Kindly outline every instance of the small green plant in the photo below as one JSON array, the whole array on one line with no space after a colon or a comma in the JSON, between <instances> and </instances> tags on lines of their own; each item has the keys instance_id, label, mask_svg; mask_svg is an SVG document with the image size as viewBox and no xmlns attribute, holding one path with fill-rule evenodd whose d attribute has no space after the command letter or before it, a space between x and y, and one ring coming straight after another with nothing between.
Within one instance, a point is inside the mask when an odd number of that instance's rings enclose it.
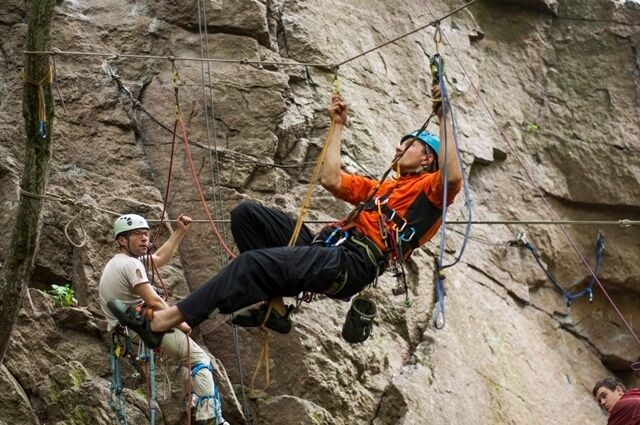
<instances>
[{"instance_id":1,"label":"small green plant","mask_svg":"<svg viewBox=\"0 0 640 425\"><path fill-rule=\"evenodd\" d=\"M49 292L53 296L54 300L54 304L59 307L68 307L72 306L77 305L77 300L75 297L75 293L73 289L69 284L59 285L53 284Z\"/></svg>"}]
</instances>

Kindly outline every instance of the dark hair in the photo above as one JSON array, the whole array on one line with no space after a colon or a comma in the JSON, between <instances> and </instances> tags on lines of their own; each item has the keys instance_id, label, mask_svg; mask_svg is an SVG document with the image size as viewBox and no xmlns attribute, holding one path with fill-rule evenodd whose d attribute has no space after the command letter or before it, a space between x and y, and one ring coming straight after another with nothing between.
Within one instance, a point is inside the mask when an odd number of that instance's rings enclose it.
<instances>
[{"instance_id":1,"label":"dark hair","mask_svg":"<svg viewBox=\"0 0 640 425\"><path fill-rule=\"evenodd\" d=\"M621 388L623 392L626 392L627 390L624 384L616 378L611 376L603 379L597 382L594 387L592 391L594 398L601 387L604 387L612 391L615 391L617 387Z\"/></svg>"},{"instance_id":2,"label":"dark hair","mask_svg":"<svg viewBox=\"0 0 640 425\"><path fill-rule=\"evenodd\" d=\"M431 173L435 172L439 170L438 157L438 155L432 147L423 143L421 143L424 149L425 153L425 154L429 154L433 156L434 158L433 162L431 163L429 167L426 171L430 173Z\"/></svg>"}]
</instances>

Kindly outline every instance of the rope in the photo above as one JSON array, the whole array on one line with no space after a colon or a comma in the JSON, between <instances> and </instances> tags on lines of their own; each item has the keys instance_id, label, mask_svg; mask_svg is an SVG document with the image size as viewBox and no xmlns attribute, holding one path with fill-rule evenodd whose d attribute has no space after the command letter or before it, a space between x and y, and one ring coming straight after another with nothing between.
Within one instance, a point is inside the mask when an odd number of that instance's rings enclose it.
<instances>
[{"instance_id":1,"label":"rope","mask_svg":"<svg viewBox=\"0 0 640 425\"><path fill-rule=\"evenodd\" d=\"M547 277L552 283L562 294L566 301L568 307L571 306L572 302L576 299L586 295L590 304L593 300L593 291L592 289L595 282L593 276L586 288L577 292L572 293L562 287L551 273L543 262L538 248L534 244L527 240L525 232L521 232L515 240L509 242L510 246L518 245L526 248L530 251L539 267L541 268ZM604 239L601 233L599 231L598 234L596 245L594 265L594 271L596 275L599 271L603 252L605 248Z\"/></svg>"},{"instance_id":2,"label":"rope","mask_svg":"<svg viewBox=\"0 0 640 425\"><path fill-rule=\"evenodd\" d=\"M270 375L269 352L269 345L270 333L264 328L264 324L260 328L263 333L263 345L261 350L259 356L256 367L252 376L250 386L252 390L255 390L255 382L259 374L260 370L264 368L265 374L265 384L262 390L266 390L270 383ZM268 308L271 309L271 304ZM266 317L268 317L269 311Z\"/></svg>"},{"instance_id":3,"label":"rope","mask_svg":"<svg viewBox=\"0 0 640 425\"><path fill-rule=\"evenodd\" d=\"M67 239L74 247L78 248L82 248L86 244L87 240L87 234L82 222L82 209L80 212L74 216L71 220L68 221L64 228L64 232ZM79 243L75 243L70 236L68 230L71 223L76 220L78 219L81 231L81 240Z\"/></svg>"},{"instance_id":4,"label":"rope","mask_svg":"<svg viewBox=\"0 0 640 425\"><path fill-rule=\"evenodd\" d=\"M444 270L457 264L463 256L468 242L473 221L473 210L467 177L463 161L460 159L460 169L467 213L467 220L462 243L458 254L451 263L443 265L445 253L445 249L447 225L447 212L448 182L447 175L448 171L446 164L443 174L443 203L441 230L441 237L438 255L434 272L436 303L434 307L434 326L438 329L442 329L446 323L444 311L444 300L445 294L444 281L445 277ZM446 127L447 123L446 118L447 114L451 114L452 135L456 154L461 159L460 143L458 138L457 123L455 112L453 108L446 84L442 58L439 53L440 44L442 39L442 31L440 25L437 25L434 35L434 41L436 48L436 53L431 60L432 73L437 81L440 88L441 106L443 110L443 116L445 129L444 136L444 144L445 148L444 161L447 164L448 144Z\"/></svg>"},{"instance_id":5,"label":"rope","mask_svg":"<svg viewBox=\"0 0 640 425\"><path fill-rule=\"evenodd\" d=\"M149 376L150 394L150 425L156 425L157 409L156 393L155 376L155 355L154 350L147 347L148 351Z\"/></svg>"},{"instance_id":6,"label":"rope","mask_svg":"<svg viewBox=\"0 0 640 425\"><path fill-rule=\"evenodd\" d=\"M465 251L467 243L470 237L470 233L473 220L473 206L469 188L468 179L462 158L458 136L458 129L456 116L444 79L446 77L443 72L442 78L443 78L441 86L442 90L441 94L446 110L451 114L452 132L454 139L454 144L459 161L461 170L463 192L465 197L465 205L467 212L467 221L463 241L461 245L459 253L451 263L441 266L441 270L449 268L458 263L462 257ZM438 25L434 39L437 45L441 36L441 30ZM442 225L443 231L443 239L446 231L446 220L444 220Z\"/></svg>"},{"instance_id":7,"label":"rope","mask_svg":"<svg viewBox=\"0 0 640 425\"><path fill-rule=\"evenodd\" d=\"M144 59L165 60L206 62L217 63L229 63L253 65L274 65L307 67L308 66L332 70L357 59L398 41L424 29L431 26L435 26L445 19L465 9L478 0L472 0L435 20L360 53L334 64L328 63L299 62L287 61L270 61L243 59L228 59L214 58L192 57L180 57L156 55L131 54L107 52L65 51L59 49L35 51L23 51L24 54L31 55L83 56L104 57L114 60L117 59Z\"/></svg>"},{"instance_id":8,"label":"rope","mask_svg":"<svg viewBox=\"0 0 640 425\"><path fill-rule=\"evenodd\" d=\"M226 59L216 58L188 57L155 55L135 54L108 52L67 51L54 48L51 50L29 51L30 50L23 51L24 54L31 55L45 55L102 57L108 58L109 60L130 59L168 60L219 63L239 64L250 65L270 65L293 66L299 66L304 67L308 66L329 69L333 69L335 65L327 63L299 62L289 61L274 61L252 60L247 58L241 59Z\"/></svg>"},{"instance_id":9,"label":"rope","mask_svg":"<svg viewBox=\"0 0 640 425\"><path fill-rule=\"evenodd\" d=\"M428 23L410 31L393 39L387 41L381 44L356 55L342 61L336 64L335 67L339 67L354 60L398 41L424 29L430 26L437 26L443 20L465 9L477 1L478 0L472 0L469 2L464 4L458 8Z\"/></svg>"},{"instance_id":10,"label":"rope","mask_svg":"<svg viewBox=\"0 0 640 425\"><path fill-rule=\"evenodd\" d=\"M559 218L555 211L546 198L541 188L536 183L528 169L512 143L498 122L495 116L489 107L482 94L471 78L464 65L452 47L451 51L469 82L476 92L481 103L497 129L503 141L505 142L523 170L526 177L536 193L540 198L554 221L558 222ZM612 307L618 315L628 330L630 334L640 346L640 339L622 313L588 263L586 259L580 251L574 239L562 225L560 228L566 239L570 244L580 260L590 273ZM445 35L442 36L449 46L450 45Z\"/></svg>"},{"instance_id":11,"label":"rope","mask_svg":"<svg viewBox=\"0 0 640 425\"><path fill-rule=\"evenodd\" d=\"M444 139L440 142L444 144L444 154L442 159L444 164L444 170L441 169L443 185L440 239L439 248L439 252L435 259L434 276L436 301L434 305L433 318L434 327L439 330L444 328L446 323L445 312L445 296L444 279L445 279L443 263L445 253L446 231L446 216L448 209L448 165L447 157L448 153L447 120L448 108L451 106L447 99L446 88L444 81L442 59L437 49L437 52L431 60L431 65L434 82L438 83L440 89L442 118L445 129L444 134ZM438 24L434 37L434 41L436 41L436 49L440 48L437 40L441 35L441 30Z\"/></svg>"},{"instance_id":12,"label":"rope","mask_svg":"<svg viewBox=\"0 0 640 425\"><path fill-rule=\"evenodd\" d=\"M114 340L110 348L109 357L112 374L110 390L110 395L109 404L115 414L119 424L122 425L128 425L125 409L125 401L123 393L123 388L122 371L120 361L120 350Z\"/></svg>"},{"instance_id":13,"label":"rope","mask_svg":"<svg viewBox=\"0 0 640 425\"><path fill-rule=\"evenodd\" d=\"M202 88L204 100L205 111L204 111L207 134L207 146L209 155L211 178L213 200L215 212L219 217L223 215L223 209L221 196L217 196L221 190L220 186L219 152L217 138L213 86L212 82L210 62L206 62L201 62L201 73L203 84ZM236 326L232 325L232 338L238 373L240 380L240 386L243 414L245 425L249 425L249 409L244 386L244 374ZM206 10L206 0L196 2L198 7L199 29L201 53L201 57L209 58L208 26L206 19L207 15ZM207 98L207 91L205 86L208 86L212 120L212 125L209 124L209 114ZM225 263L224 252L219 248L219 255L221 263ZM205 78L204 67L205 63L207 67L207 84L205 84ZM223 236L227 238L226 225L223 229ZM211 135L213 132L213 154L211 147ZM222 406L217 406L220 411Z\"/></svg>"},{"instance_id":14,"label":"rope","mask_svg":"<svg viewBox=\"0 0 640 425\"><path fill-rule=\"evenodd\" d=\"M53 79L55 88L65 113L66 114L68 113L64 99L59 88L57 75L55 54L53 57L52 55L53 73Z\"/></svg>"},{"instance_id":15,"label":"rope","mask_svg":"<svg viewBox=\"0 0 640 425\"><path fill-rule=\"evenodd\" d=\"M172 60L172 64L174 69L174 89L176 101L176 120L180 127L185 153L189 166L191 172L194 185L206 215L211 228L214 234L225 251L231 258L235 258L235 254L233 252L227 245L217 228L207 204L198 176L190 149L188 136L183 117L180 110L179 99L179 85L180 79L178 70L175 64L175 60Z\"/></svg>"},{"instance_id":16,"label":"rope","mask_svg":"<svg viewBox=\"0 0 640 425\"><path fill-rule=\"evenodd\" d=\"M310 179L308 187L293 231L287 246L291 247L295 245L299 236L306 215L310 206L312 196L322 168L331 137L332 137L335 127L335 121L331 120L330 126L322 148Z\"/></svg>"},{"instance_id":17,"label":"rope","mask_svg":"<svg viewBox=\"0 0 640 425\"><path fill-rule=\"evenodd\" d=\"M50 65L46 72L41 78L37 79L30 76L23 69L22 74L23 80L27 83L36 86L38 93L38 118L39 122L38 131L38 135L43 139L47 139L47 128L46 130L47 115L44 88L45 85L50 85L53 80L52 68Z\"/></svg>"},{"instance_id":18,"label":"rope","mask_svg":"<svg viewBox=\"0 0 640 425\"><path fill-rule=\"evenodd\" d=\"M627 228L635 226L640 226L640 220L623 219L611 220L537 220L472 220L471 225L542 225L540 226L552 225L607 226L618 226L622 228ZM48 194L41 195L20 189L22 195L34 198L49 200L80 207L86 209L91 209L114 216L120 216L121 213L94 205L80 200L76 198L65 197ZM304 223L313 224L326 224L335 223L336 220L305 220ZM467 225L469 220L448 220L446 225ZM230 224L230 219L213 219L212 221L217 224ZM190 223L210 223L210 219L192 219ZM153 223L161 221L161 219L147 219L148 222ZM164 222L175 222L175 220L164 220Z\"/></svg>"}]
</instances>

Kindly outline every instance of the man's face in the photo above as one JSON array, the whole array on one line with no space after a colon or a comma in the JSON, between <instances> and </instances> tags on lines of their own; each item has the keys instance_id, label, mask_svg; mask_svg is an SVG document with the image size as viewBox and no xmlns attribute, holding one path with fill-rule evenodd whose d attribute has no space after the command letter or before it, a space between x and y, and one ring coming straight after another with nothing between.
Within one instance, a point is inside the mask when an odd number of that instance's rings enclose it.
<instances>
[{"instance_id":1,"label":"man's face","mask_svg":"<svg viewBox=\"0 0 640 425\"><path fill-rule=\"evenodd\" d=\"M149 244L149 231L146 229L138 229L130 231L126 236L120 236L118 239L119 245L125 247L129 250L130 254L134 256L139 257L146 254Z\"/></svg>"},{"instance_id":2,"label":"man's face","mask_svg":"<svg viewBox=\"0 0 640 425\"><path fill-rule=\"evenodd\" d=\"M402 174L406 173L420 171L423 167L428 166L431 162L435 160L434 156L428 153L428 151L422 142L415 140L411 143L413 139L407 139L396 147L396 156L400 155L410 142L411 145L402 157L398 162Z\"/></svg>"},{"instance_id":3,"label":"man's face","mask_svg":"<svg viewBox=\"0 0 640 425\"><path fill-rule=\"evenodd\" d=\"M617 386L615 390L613 391L603 386L598 389L596 393L596 400L601 407L609 413L611 412L611 410L624 394L624 393L620 386Z\"/></svg>"}]
</instances>

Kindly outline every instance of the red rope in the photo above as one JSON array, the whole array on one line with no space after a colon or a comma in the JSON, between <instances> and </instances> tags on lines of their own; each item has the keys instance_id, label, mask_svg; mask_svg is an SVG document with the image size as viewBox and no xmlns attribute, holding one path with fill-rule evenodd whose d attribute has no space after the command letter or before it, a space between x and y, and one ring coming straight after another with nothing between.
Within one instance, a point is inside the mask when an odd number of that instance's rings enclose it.
<instances>
[{"instance_id":1,"label":"red rope","mask_svg":"<svg viewBox=\"0 0 640 425\"><path fill-rule=\"evenodd\" d=\"M174 125L172 141L170 158L167 179L163 201L163 208L158 227L156 234L151 244L151 247L154 247L160 236L163 226L166 214L170 189L170 185L172 176L172 172L173 160L175 155L176 133L178 122L177 119Z\"/></svg>"},{"instance_id":2,"label":"red rope","mask_svg":"<svg viewBox=\"0 0 640 425\"><path fill-rule=\"evenodd\" d=\"M528 170L523 160L521 159L512 143L504 132L491 110L485 101L480 91L474 83L454 49L452 47L451 51L469 82L476 92L480 101L498 130L501 136L522 168L527 178L539 197L541 198L546 208L554 221L560 221L559 217L545 197L543 192L537 184ZM616 304L610 296L582 253L580 251L573 237L567 231L563 225L559 225L560 229L578 256L580 260L587 269L611 305L636 341L640 346L640 339L626 319ZM430 8L426 5L430 12ZM446 41L446 36L443 35Z\"/></svg>"},{"instance_id":3,"label":"red rope","mask_svg":"<svg viewBox=\"0 0 640 425\"><path fill-rule=\"evenodd\" d=\"M188 137L182 116L178 116L177 121L180 125L185 152L189 165L191 171L194 184L212 230L214 234L225 251L232 259L236 256L233 252L227 245L220 233L209 210L195 167L190 149Z\"/></svg>"}]
</instances>

